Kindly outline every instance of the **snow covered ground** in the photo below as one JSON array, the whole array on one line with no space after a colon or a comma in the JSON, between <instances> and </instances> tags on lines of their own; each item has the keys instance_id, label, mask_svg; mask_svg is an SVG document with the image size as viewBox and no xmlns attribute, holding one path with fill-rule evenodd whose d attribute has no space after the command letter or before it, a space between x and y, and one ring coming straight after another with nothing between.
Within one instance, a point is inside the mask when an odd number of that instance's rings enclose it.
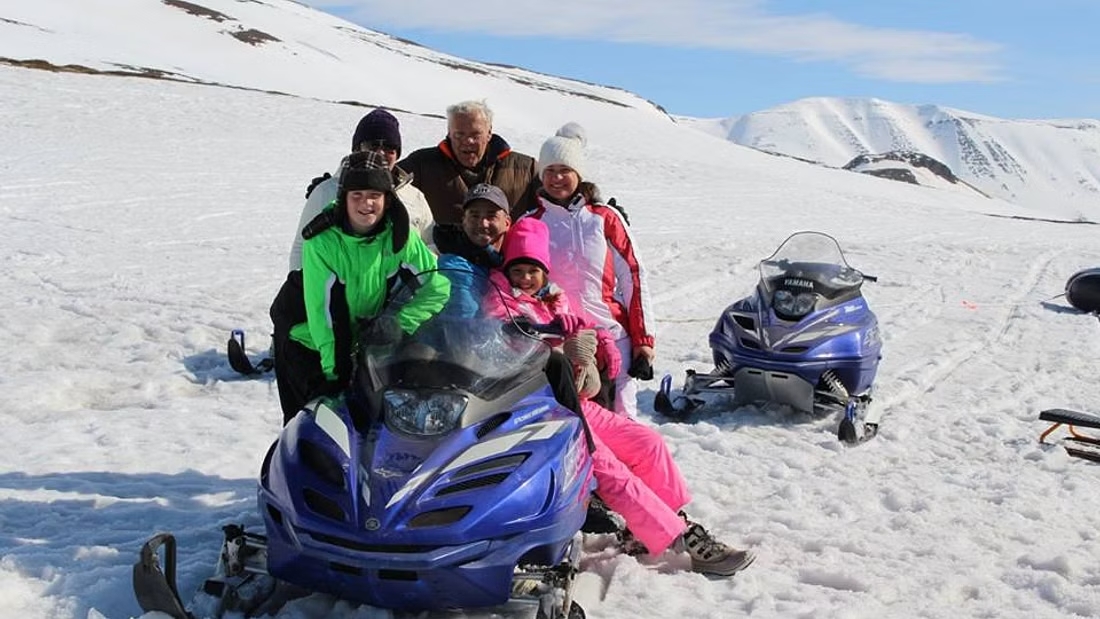
<instances>
[{"instance_id":1,"label":"snow covered ground","mask_svg":"<svg viewBox=\"0 0 1100 619\"><path fill-rule=\"evenodd\" d=\"M628 206L659 313L658 368L681 378L685 368L708 368L706 336L722 307L752 290L756 263L795 230L816 229L836 235L853 265L880 278L865 289L885 339L875 402L885 413L880 437L856 449L841 448L834 438L835 421L794 420L752 409L709 411L692 424L667 423L650 413L655 381L642 389L643 418L667 437L695 495L690 513L727 541L755 548L757 564L732 580L711 580L682 570L683 558L588 557L584 565L608 589L585 600L591 619L751 617L1100 617L1100 467L1037 444L1039 410L1053 405L1099 410L1100 327L1094 319L1063 311L1055 296L1073 271L1100 264L1097 227L1018 220L1003 215L1037 215L1014 206L769 157L651 116L625 112L588 123L598 183ZM189 596L213 565L223 523L254 522L254 474L281 421L273 380L238 380L223 360L229 329L244 327L253 353L267 347L267 305L280 285L306 182L340 158L362 108L214 87L0 68L0 380L4 449L0 450L0 617L121 619L141 614L130 588L130 569L142 540L158 530L175 530L181 546L180 590ZM318 594L285 607L282 618L382 619L388 611L353 607ZM401 115L407 150L437 142L445 127L438 118ZM501 116L495 126L519 150L535 153L546 133Z\"/></svg>"}]
</instances>

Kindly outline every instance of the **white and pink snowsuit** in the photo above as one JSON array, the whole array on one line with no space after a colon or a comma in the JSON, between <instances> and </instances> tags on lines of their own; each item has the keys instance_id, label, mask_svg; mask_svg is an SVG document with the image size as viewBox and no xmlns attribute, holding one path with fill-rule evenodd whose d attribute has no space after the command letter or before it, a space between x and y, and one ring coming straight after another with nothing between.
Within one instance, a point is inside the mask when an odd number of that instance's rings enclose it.
<instances>
[{"instance_id":1,"label":"white and pink snowsuit","mask_svg":"<svg viewBox=\"0 0 1100 619\"><path fill-rule=\"evenodd\" d=\"M612 207L590 201L580 193L566 206L561 206L540 195L536 206L523 217L535 217L546 223L549 231L551 269L555 283L563 289L575 307L579 307L600 327L609 331L615 339L622 359L621 369L615 380L615 411L633 416L637 414L636 384L627 374L636 346L654 346L654 326L645 271L638 257L628 228L620 213Z\"/></svg>"}]
</instances>

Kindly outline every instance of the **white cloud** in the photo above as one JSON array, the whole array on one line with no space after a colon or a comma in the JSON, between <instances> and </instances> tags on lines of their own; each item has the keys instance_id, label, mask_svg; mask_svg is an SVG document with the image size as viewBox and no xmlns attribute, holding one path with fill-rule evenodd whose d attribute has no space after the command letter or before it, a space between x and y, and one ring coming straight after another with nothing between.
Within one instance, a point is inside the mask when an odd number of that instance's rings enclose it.
<instances>
[{"instance_id":1,"label":"white cloud","mask_svg":"<svg viewBox=\"0 0 1100 619\"><path fill-rule=\"evenodd\" d=\"M408 0L398 3L375 0L306 0L318 8L347 10L361 24L383 30L389 27L416 28L521 37L540 36L746 52L786 57L801 61L832 62L844 65L864 77L909 82L991 82L1002 78L996 55L1000 45L963 34L865 26L840 20L823 13L787 15L769 14L766 2L754 0L682 0L676 4L662 0L605 0L593 1L563 0L553 4L528 0L483 0L475 6L458 8L450 0Z\"/></svg>"}]
</instances>

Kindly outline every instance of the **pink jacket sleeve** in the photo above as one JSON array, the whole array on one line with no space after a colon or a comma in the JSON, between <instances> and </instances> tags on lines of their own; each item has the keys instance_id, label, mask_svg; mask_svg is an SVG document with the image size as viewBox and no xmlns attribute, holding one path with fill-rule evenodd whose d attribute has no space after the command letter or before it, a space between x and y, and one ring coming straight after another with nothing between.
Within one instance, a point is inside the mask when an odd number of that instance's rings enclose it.
<instances>
[{"instance_id":1,"label":"pink jacket sleeve","mask_svg":"<svg viewBox=\"0 0 1100 619\"><path fill-rule=\"evenodd\" d=\"M483 302L484 314L506 320L520 313L517 303L511 293L511 286L505 275L500 270L493 270L490 274L490 284Z\"/></svg>"}]
</instances>

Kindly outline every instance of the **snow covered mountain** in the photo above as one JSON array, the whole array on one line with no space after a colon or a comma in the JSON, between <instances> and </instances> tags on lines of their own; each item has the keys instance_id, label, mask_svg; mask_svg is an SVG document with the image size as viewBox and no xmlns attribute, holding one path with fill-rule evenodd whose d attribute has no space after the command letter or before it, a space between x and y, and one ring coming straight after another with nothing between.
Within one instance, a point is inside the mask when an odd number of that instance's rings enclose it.
<instances>
[{"instance_id":1,"label":"snow covered mountain","mask_svg":"<svg viewBox=\"0 0 1100 619\"><path fill-rule=\"evenodd\" d=\"M122 75L233 87L369 106L378 106L438 117L448 103L492 94L489 104L515 127L542 134L573 118L592 118L595 126L627 112L659 122L671 121L659 105L620 89L454 57L346 21L290 0L59 0L44 2L0 0L0 64L58 71ZM935 106L908 106L872 99L817 98L729 119L684 119L680 121L745 146L837 167L845 166L889 178L910 178L923 185L1002 198L1058 218L1100 220L1100 121L1008 121ZM958 178L953 182L912 164L908 153L916 153L944 163ZM858 155L881 155L891 152L901 153L870 166L852 161ZM546 100L555 100L553 115L533 114Z\"/></svg>"},{"instance_id":2,"label":"snow covered mountain","mask_svg":"<svg viewBox=\"0 0 1100 619\"><path fill-rule=\"evenodd\" d=\"M336 101L350 101L424 114L443 114L443 103L483 97L485 92L499 93L490 103L496 112L522 118L535 101L557 96L563 113L581 113L585 110L632 108L643 114L665 116L659 107L626 91L532 72L520 68L485 64L439 53L410 42L373 31L290 0L52 0L48 2L0 0L0 63L53 70L123 74L198 83L217 84Z\"/></svg>"},{"instance_id":3,"label":"snow covered mountain","mask_svg":"<svg viewBox=\"0 0 1100 619\"><path fill-rule=\"evenodd\" d=\"M960 179L981 192L1016 203L1043 209L1066 217L1100 221L1100 120L1007 120L934 105L912 106L874 99L812 98L745 115L723 119L683 121L745 146L838 167L851 163L857 156L899 152L918 153L944 163Z\"/></svg>"}]
</instances>

